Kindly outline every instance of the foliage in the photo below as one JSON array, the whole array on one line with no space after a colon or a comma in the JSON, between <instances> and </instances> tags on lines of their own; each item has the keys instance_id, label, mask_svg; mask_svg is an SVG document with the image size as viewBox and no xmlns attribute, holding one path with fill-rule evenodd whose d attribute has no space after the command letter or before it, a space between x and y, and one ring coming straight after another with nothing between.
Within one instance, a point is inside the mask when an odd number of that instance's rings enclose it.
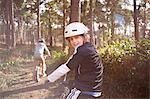
<instances>
[{"instance_id":1,"label":"foliage","mask_svg":"<svg viewBox=\"0 0 150 99\"><path fill-rule=\"evenodd\" d=\"M58 60L56 59L62 58L66 58L67 54L62 51L52 51L52 58Z\"/></svg>"},{"instance_id":2,"label":"foliage","mask_svg":"<svg viewBox=\"0 0 150 99\"><path fill-rule=\"evenodd\" d=\"M108 64L115 63L115 64L122 63L124 59L126 59L130 57L135 58L137 59L135 60L139 60L139 64L142 63L143 63L149 59L150 57L150 40L146 39L145 39L138 41L135 42L132 38L124 38L122 39L118 39L114 41L111 41L113 42L109 45L104 46L106 47L101 48L98 50L100 54L103 59L104 63Z\"/></svg>"},{"instance_id":3,"label":"foliage","mask_svg":"<svg viewBox=\"0 0 150 99\"><path fill-rule=\"evenodd\" d=\"M139 61L138 62L139 64L143 64L144 63L148 60L150 60L150 40L144 39L142 41L141 39L138 43L137 41L136 52L136 54L135 54Z\"/></svg>"},{"instance_id":4,"label":"foliage","mask_svg":"<svg viewBox=\"0 0 150 99\"><path fill-rule=\"evenodd\" d=\"M119 41L119 40L111 42L113 43L109 45L107 45L103 48L100 48L99 51L100 54L103 59L104 62L108 64L113 63L113 62L118 63L122 62L122 58L127 54L132 56L134 51L136 50L134 41L131 39L126 38L124 39L123 39Z\"/></svg>"},{"instance_id":5,"label":"foliage","mask_svg":"<svg viewBox=\"0 0 150 99\"><path fill-rule=\"evenodd\" d=\"M134 41L133 39L129 38L125 38L118 41L113 41L113 43L105 47L98 50L102 58L104 65L104 87L107 87L104 90L106 97L123 98L121 97L128 98L145 98L149 97L149 74L150 46L150 41L149 39L145 39L138 41ZM119 94L114 94L114 93L118 93Z\"/></svg>"},{"instance_id":6,"label":"foliage","mask_svg":"<svg viewBox=\"0 0 150 99\"><path fill-rule=\"evenodd\" d=\"M3 67L3 68L7 66L11 66L9 65L14 66L16 65L16 62L14 61L7 61L9 62L4 62L0 64L0 68Z\"/></svg>"}]
</instances>

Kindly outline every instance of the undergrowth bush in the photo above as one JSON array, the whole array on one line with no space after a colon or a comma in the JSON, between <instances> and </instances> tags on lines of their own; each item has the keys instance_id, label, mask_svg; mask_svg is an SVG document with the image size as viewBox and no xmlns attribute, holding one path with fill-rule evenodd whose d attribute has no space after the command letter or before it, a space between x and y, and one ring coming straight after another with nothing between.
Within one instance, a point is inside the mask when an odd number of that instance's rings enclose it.
<instances>
[{"instance_id":1,"label":"undergrowth bush","mask_svg":"<svg viewBox=\"0 0 150 99\"><path fill-rule=\"evenodd\" d=\"M129 39L125 38L125 39L118 41L120 40L116 41L113 41L112 44L108 45L107 45L104 47L99 49L98 51L102 58L104 63L108 64L115 63L120 63L122 62L122 58L126 55L128 54L129 55L133 56L134 52L136 51L136 47L135 42L131 39Z\"/></svg>"},{"instance_id":2,"label":"undergrowth bush","mask_svg":"<svg viewBox=\"0 0 150 99\"><path fill-rule=\"evenodd\" d=\"M1 68L3 68L9 66L15 66L16 64L16 62L14 61L4 61L6 62L1 62L0 67Z\"/></svg>"},{"instance_id":3,"label":"undergrowth bush","mask_svg":"<svg viewBox=\"0 0 150 99\"><path fill-rule=\"evenodd\" d=\"M106 95L104 95L108 97L119 98L148 98L149 96L149 69L150 63L150 40L146 39L142 39L142 40L136 42L133 40L128 38L124 38L124 39L117 41L112 42L112 44L106 46L106 47L98 49L98 51L100 55L102 58L104 65L104 85L106 89L105 90ZM114 93L118 93L119 94L114 94Z\"/></svg>"},{"instance_id":4,"label":"undergrowth bush","mask_svg":"<svg viewBox=\"0 0 150 99\"><path fill-rule=\"evenodd\" d=\"M142 64L146 62L150 63L149 62L148 60L150 60L150 40L142 39L144 40L142 40L138 42L137 41L136 49L136 53L135 54L138 60L138 64Z\"/></svg>"},{"instance_id":5,"label":"undergrowth bush","mask_svg":"<svg viewBox=\"0 0 150 99\"><path fill-rule=\"evenodd\" d=\"M58 59L62 58L66 58L67 54L67 53L62 52L64 51L52 51L52 58L57 60Z\"/></svg>"}]
</instances>

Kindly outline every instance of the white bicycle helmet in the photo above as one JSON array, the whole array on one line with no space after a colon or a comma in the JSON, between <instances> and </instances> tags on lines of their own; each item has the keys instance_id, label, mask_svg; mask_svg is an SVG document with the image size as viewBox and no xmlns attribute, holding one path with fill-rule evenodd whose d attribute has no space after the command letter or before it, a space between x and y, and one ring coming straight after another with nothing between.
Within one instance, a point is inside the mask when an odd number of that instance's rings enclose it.
<instances>
[{"instance_id":1,"label":"white bicycle helmet","mask_svg":"<svg viewBox=\"0 0 150 99\"><path fill-rule=\"evenodd\" d=\"M86 34L89 30L83 23L77 22L72 22L74 23L70 23L70 24L66 26L64 34L65 38L74 36L84 34Z\"/></svg>"}]
</instances>

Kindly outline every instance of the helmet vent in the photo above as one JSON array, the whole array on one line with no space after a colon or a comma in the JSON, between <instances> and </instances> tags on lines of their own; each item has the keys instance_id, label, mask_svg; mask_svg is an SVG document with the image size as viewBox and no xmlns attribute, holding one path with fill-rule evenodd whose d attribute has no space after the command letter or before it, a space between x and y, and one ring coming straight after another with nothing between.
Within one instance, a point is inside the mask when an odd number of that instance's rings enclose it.
<instances>
[{"instance_id":1,"label":"helmet vent","mask_svg":"<svg viewBox=\"0 0 150 99\"><path fill-rule=\"evenodd\" d=\"M76 29L71 31L73 31L73 32L78 30Z\"/></svg>"}]
</instances>

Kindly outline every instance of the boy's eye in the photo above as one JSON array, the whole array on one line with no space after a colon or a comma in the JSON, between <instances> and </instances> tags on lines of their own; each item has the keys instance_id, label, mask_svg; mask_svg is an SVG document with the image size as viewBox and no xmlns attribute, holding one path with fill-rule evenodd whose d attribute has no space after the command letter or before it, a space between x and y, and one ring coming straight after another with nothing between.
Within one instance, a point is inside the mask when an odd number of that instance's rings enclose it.
<instances>
[{"instance_id":1,"label":"boy's eye","mask_svg":"<svg viewBox=\"0 0 150 99\"><path fill-rule=\"evenodd\" d=\"M69 38L69 41L73 40L73 38Z\"/></svg>"},{"instance_id":2,"label":"boy's eye","mask_svg":"<svg viewBox=\"0 0 150 99\"><path fill-rule=\"evenodd\" d=\"M67 39L70 43L71 39L71 38L67 38Z\"/></svg>"}]
</instances>

